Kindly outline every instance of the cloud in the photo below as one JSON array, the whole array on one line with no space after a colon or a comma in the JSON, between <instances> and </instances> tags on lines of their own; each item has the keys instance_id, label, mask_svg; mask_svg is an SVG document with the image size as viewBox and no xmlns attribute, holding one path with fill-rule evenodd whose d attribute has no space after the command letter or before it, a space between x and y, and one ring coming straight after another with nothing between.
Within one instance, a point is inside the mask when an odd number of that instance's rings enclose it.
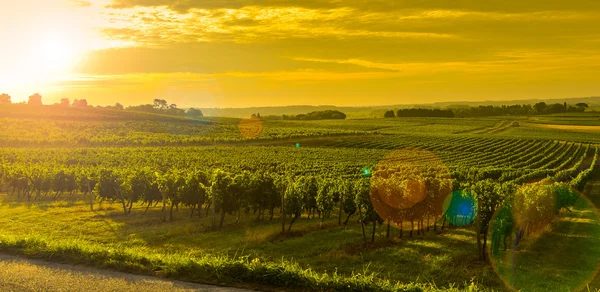
<instances>
[{"instance_id":1,"label":"cloud","mask_svg":"<svg viewBox=\"0 0 600 292\"><path fill-rule=\"evenodd\" d=\"M497 42L527 42L533 39L541 45L546 41L556 43L556 38L581 38L588 33L597 32L595 22L600 16L600 11L560 11L556 10L544 11L511 12L474 10L454 8L450 9L421 9L409 8L398 10L363 10L351 5L336 5L346 1L334 2L323 1L326 5L285 6L283 1L272 1L273 6L261 6L271 3L255 1L186 1L170 2L142 0L131 2L136 5L115 5L127 8L111 9L104 15L108 23L100 30L105 37L111 40L126 42L139 46L166 46L176 43L221 42L252 43L273 43L288 39L300 39L316 42L324 38L347 39L387 39L405 42L437 42L481 41L490 44ZM172 5L191 5L195 7L184 12L170 9ZM318 0L306 3L316 4Z\"/></svg>"},{"instance_id":2,"label":"cloud","mask_svg":"<svg viewBox=\"0 0 600 292\"><path fill-rule=\"evenodd\" d=\"M401 1L391 0L373 0L369 1L359 0L293 0L289 1L279 0L212 0L208 1L198 0L113 0L109 7L118 8L147 7L166 7L174 11L185 13L192 9L237 9L249 6L266 7L299 7L313 9L351 8L367 12L377 11L382 12L389 12L409 9L422 10L454 10L513 12L528 12L553 10L568 11L591 11L600 9L600 2L596 1L578 0L569 1L559 0L548 0L540 2L528 2L519 0L489 1L472 0L454 1L432 0L428 1L418 0L405 0Z\"/></svg>"},{"instance_id":3,"label":"cloud","mask_svg":"<svg viewBox=\"0 0 600 292\"><path fill-rule=\"evenodd\" d=\"M226 41L242 43L257 42L271 42L289 38L312 39L324 37L334 37L340 39L369 37L374 38L419 39L460 39L459 35L446 32L429 31L421 28L413 30L394 23L397 19L387 14L381 17L364 15L359 11L347 8L325 9L312 9L296 7L265 7L250 6L237 9L194 10L184 14L174 12L163 7L121 9L106 15L110 24L101 30L105 37L113 40L132 41L144 45L210 41L213 42ZM372 25L385 23L389 26L381 30Z\"/></svg>"}]
</instances>

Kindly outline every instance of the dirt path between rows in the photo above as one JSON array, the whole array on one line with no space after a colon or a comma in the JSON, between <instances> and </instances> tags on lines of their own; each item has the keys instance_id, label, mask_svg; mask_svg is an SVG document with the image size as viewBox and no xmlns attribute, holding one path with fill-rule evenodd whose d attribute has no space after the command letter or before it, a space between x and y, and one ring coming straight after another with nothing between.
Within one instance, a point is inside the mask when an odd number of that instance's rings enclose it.
<instances>
[{"instance_id":1,"label":"dirt path between rows","mask_svg":"<svg viewBox=\"0 0 600 292\"><path fill-rule=\"evenodd\" d=\"M14 256L0 254L0 291L13 291L17 292L26 291L130 291L158 292L167 291L182 291L233 292L249 292L247 290L174 281L147 276L136 275L120 272L116 272L81 266L75 266L22 258Z\"/></svg>"},{"instance_id":2,"label":"dirt path between rows","mask_svg":"<svg viewBox=\"0 0 600 292\"><path fill-rule=\"evenodd\" d=\"M567 131L589 132L600 132L600 126L595 126L573 125L566 125L550 124L528 123L520 123L521 126L530 127L544 128L548 129L569 130Z\"/></svg>"}]
</instances>

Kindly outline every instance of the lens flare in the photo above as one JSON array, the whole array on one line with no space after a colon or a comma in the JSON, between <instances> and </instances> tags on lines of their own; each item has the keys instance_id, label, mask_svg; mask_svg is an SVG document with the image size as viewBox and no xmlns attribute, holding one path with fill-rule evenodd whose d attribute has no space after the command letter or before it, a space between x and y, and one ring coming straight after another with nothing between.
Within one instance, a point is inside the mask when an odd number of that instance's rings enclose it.
<instances>
[{"instance_id":1,"label":"lens flare","mask_svg":"<svg viewBox=\"0 0 600 292\"><path fill-rule=\"evenodd\" d=\"M366 178L367 178L371 177L372 173L372 169L368 167L366 167L361 170L361 175Z\"/></svg>"},{"instance_id":2,"label":"lens flare","mask_svg":"<svg viewBox=\"0 0 600 292\"><path fill-rule=\"evenodd\" d=\"M444 199L452 192L452 183L449 171L441 159L431 152L423 149L400 149L390 153L376 165L371 174L371 187L370 191L371 201L376 211L381 218L399 227L406 222L416 223L421 227L433 225L442 216Z\"/></svg>"},{"instance_id":3,"label":"lens flare","mask_svg":"<svg viewBox=\"0 0 600 292\"><path fill-rule=\"evenodd\" d=\"M456 226L464 226L473 223L476 217L477 203L472 194L466 191L459 191L454 191L445 198L443 205L444 213L444 217L452 224Z\"/></svg>"},{"instance_id":4,"label":"lens flare","mask_svg":"<svg viewBox=\"0 0 600 292\"><path fill-rule=\"evenodd\" d=\"M515 194L514 198L496 210L490 222L488 236L492 239L488 251L490 260L495 271L509 289L523 291L577 291L586 287L597 273L600 260L600 218L597 208L582 194L564 184L546 182L522 186Z\"/></svg>"}]
</instances>

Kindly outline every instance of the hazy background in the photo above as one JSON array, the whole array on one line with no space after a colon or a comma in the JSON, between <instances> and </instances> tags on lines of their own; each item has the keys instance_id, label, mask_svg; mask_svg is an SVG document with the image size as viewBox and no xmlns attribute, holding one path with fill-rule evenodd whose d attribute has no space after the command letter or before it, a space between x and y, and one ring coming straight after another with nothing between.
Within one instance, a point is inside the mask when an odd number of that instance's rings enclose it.
<instances>
[{"instance_id":1,"label":"hazy background","mask_svg":"<svg viewBox=\"0 0 600 292\"><path fill-rule=\"evenodd\" d=\"M153 98L162 98L183 107L211 108L288 105L334 105L343 106L426 103L456 101L505 101L519 99L545 99L600 95L600 55L600 2L583 0L516 1L510 0L497 3L468 0L456 4L443 0L422 1L418 0L339 1L329 0L260 1L240 0L196 1L161 0L24 0L0 2L4 25L0 29L0 91L10 94L15 102L26 100L33 92L40 92L46 103L56 102L61 98L86 98L90 104L129 104L151 103Z\"/></svg>"}]
</instances>

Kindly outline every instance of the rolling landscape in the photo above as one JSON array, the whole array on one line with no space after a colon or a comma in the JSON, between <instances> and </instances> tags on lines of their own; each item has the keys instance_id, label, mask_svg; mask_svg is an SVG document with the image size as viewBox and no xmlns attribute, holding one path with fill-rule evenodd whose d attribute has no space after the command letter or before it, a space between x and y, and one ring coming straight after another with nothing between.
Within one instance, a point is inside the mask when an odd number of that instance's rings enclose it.
<instances>
[{"instance_id":1,"label":"rolling landscape","mask_svg":"<svg viewBox=\"0 0 600 292\"><path fill-rule=\"evenodd\" d=\"M600 256L600 233L598 209L600 113L591 111L571 113L469 118L397 117L370 119L278 120L196 117L169 114L170 109L157 108L151 113L124 109L42 105L3 105L1 162L2 210L0 245L3 252L65 263L85 265L187 281L269 290L443 291L520 289L527 292L542 287L557 291L600 288L596 273Z\"/></svg>"}]
</instances>

